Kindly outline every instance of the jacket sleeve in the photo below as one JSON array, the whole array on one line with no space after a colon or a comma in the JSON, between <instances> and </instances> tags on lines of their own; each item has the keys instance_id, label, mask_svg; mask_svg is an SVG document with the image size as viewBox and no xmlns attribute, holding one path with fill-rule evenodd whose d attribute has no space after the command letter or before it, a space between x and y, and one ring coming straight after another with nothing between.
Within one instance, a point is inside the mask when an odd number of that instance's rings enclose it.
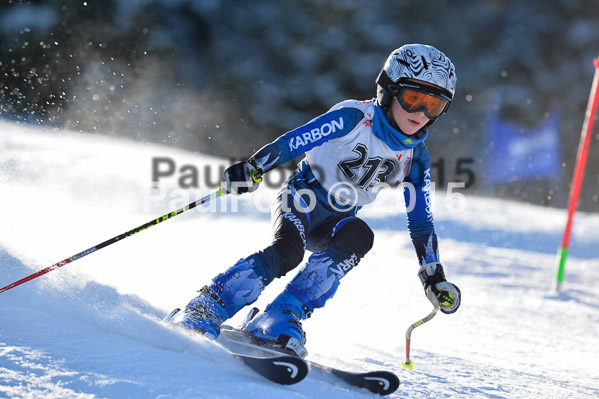
<instances>
[{"instance_id":1,"label":"jacket sleeve","mask_svg":"<svg viewBox=\"0 0 599 399\"><path fill-rule=\"evenodd\" d=\"M411 168L409 173L404 182L404 195L407 211L407 225L420 265L432 262L439 262L438 244L433 222L433 216L431 208L431 183L430 164L428 151L424 143L420 143L414 149Z\"/></svg>"},{"instance_id":2,"label":"jacket sleeve","mask_svg":"<svg viewBox=\"0 0 599 399\"><path fill-rule=\"evenodd\" d=\"M306 124L284 134L271 143L267 144L255 153L251 158L261 165L264 173L291 160L320 145L331 139L342 137L353 131L363 118L364 114L360 109L351 107L342 107L340 108L334 108L330 111L314 119Z\"/></svg>"}]
</instances>

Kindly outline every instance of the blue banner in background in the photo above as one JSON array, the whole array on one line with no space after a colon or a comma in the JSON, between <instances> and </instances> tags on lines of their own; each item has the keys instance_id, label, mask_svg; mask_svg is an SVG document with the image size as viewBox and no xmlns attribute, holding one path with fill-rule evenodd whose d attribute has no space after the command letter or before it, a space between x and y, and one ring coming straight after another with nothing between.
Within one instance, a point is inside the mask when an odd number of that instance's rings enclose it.
<instances>
[{"instance_id":1,"label":"blue banner in background","mask_svg":"<svg viewBox=\"0 0 599 399\"><path fill-rule=\"evenodd\" d=\"M557 107L553 107L549 117L535 127L526 129L520 127L513 123L502 120L499 111L494 112L488 123L488 136L490 141L486 172L489 184L497 184L514 183L529 180L543 179L554 180L559 179L561 163L559 136L560 119Z\"/></svg>"}]
</instances>

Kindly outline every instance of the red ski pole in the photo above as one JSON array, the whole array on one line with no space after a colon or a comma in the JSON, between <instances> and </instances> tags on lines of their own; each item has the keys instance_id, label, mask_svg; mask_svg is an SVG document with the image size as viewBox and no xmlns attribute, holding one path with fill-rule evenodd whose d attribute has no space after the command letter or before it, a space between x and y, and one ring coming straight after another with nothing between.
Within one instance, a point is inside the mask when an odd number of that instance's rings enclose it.
<instances>
[{"instance_id":1,"label":"red ski pole","mask_svg":"<svg viewBox=\"0 0 599 399\"><path fill-rule=\"evenodd\" d=\"M159 218L150 221L138 227L116 236L95 246L72 256L23 278L0 289L0 293L4 292L54 270L99 250L155 225L174 217L186 211L208 202L212 200L227 194L223 189L208 195L177 210L166 214Z\"/></svg>"},{"instance_id":2,"label":"red ski pole","mask_svg":"<svg viewBox=\"0 0 599 399\"><path fill-rule=\"evenodd\" d=\"M405 369L412 370L414 366L414 362L410 358L410 350L411 334L414 329L419 326L429 321L436 315L441 308L435 307L431 313L424 318L410 325L406 333L406 360L401 364Z\"/></svg>"}]
</instances>

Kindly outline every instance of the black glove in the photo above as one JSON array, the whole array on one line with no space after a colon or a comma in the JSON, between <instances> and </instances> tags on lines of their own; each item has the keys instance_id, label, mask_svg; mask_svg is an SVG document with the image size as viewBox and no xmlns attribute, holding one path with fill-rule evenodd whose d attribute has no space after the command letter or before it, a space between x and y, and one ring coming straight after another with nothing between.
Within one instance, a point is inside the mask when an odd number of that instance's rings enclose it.
<instances>
[{"instance_id":1,"label":"black glove","mask_svg":"<svg viewBox=\"0 0 599 399\"><path fill-rule=\"evenodd\" d=\"M253 159L248 161L242 161L234 164L225 170L222 185L225 191L225 192L240 195L249 192L253 192L258 188L259 184L262 180L262 168Z\"/></svg>"},{"instance_id":2,"label":"black glove","mask_svg":"<svg viewBox=\"0 0 599 399\"><path fill-rule=\"evenodd\" d=\"M422 283L427 297L434 306L439 308L444 313L449 314L457 311L461 303L461 294L459 288L446 280L442 265L438 262L431 262L420 267L418 275Z\"/></svg>"}]
</instances>

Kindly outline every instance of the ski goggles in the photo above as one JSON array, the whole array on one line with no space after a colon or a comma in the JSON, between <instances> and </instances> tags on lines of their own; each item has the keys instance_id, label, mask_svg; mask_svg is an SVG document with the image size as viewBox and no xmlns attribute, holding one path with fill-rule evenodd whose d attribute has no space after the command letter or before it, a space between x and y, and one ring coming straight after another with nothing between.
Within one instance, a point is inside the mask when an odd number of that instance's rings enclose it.
<instances>
[{"instance_id":1,"label":"ski goggles","mask_svg":"<svg viewBox=\"0 0 599 399\"><path fill-rule=\"evenodd\" d=\"M440 91L434 91L434 88L427 86L423 86L403 83L396 86L398 88L393 93L396 100L407 112L412 113L421 111L431 120L437 119L441 115L446 112L451 102L451 98Z\"/></svg>"}]
</instances>

